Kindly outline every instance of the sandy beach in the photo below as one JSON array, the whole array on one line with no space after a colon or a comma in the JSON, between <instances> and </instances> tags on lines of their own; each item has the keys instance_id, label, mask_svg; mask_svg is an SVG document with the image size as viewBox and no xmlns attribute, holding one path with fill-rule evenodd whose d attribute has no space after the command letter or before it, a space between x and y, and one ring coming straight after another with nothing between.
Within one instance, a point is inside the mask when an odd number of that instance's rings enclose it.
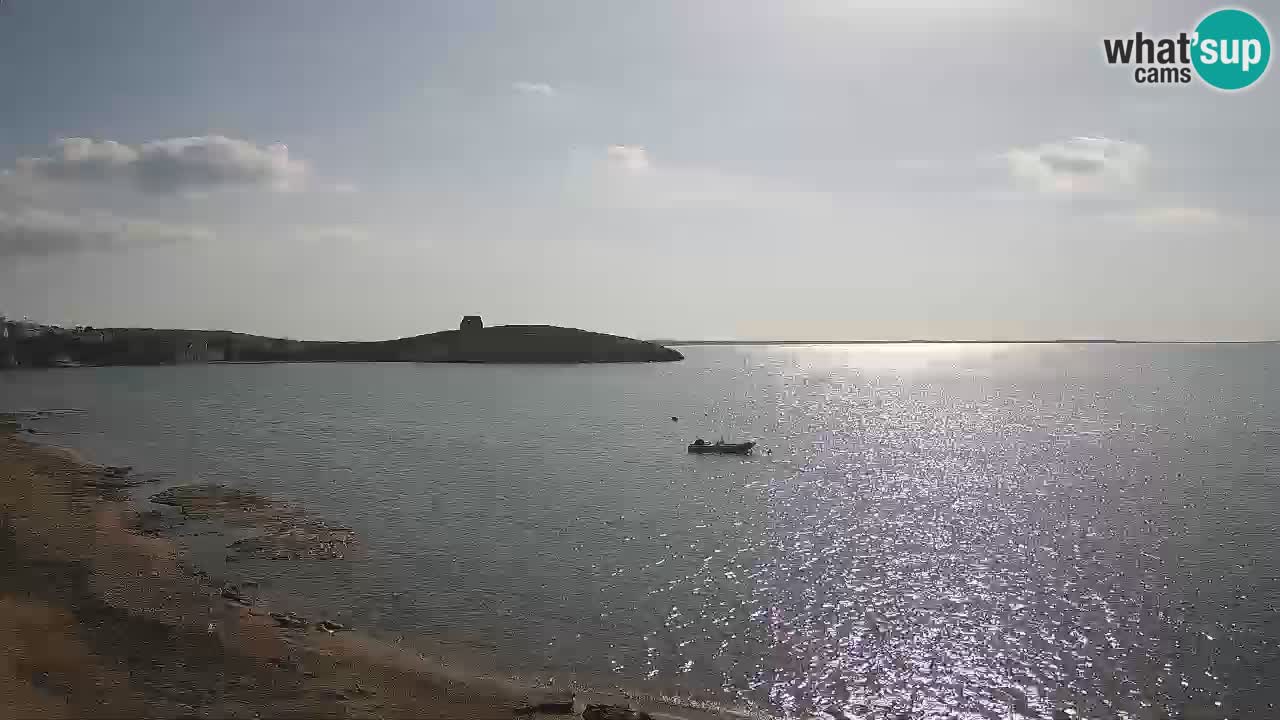
<instances>
[{"instance_id":1,"label":"sandy beach","mask_svg":"<svg viewBox=\"0 0 1280 720\"><path fill-rule=\"evenodd\" d=\"M351 631L332 632L316 625L320 618L296 623L273 617L270 608L228 597L227 588L182 565L179 548L164 536L140 531L141 514L103 483L104 469L67 450L36 444L20 431L17 419L0 418L0 644L7 649L0 663L0 718L115 718L120 717L281 718L510 718L527 704L554 696L551 690L526 690L498 680L466 677L416 653ZM572 713L578 717L586 703L613 699L578 697ZM675 717L659 708L650 708L656 717ZM703 716L679 711L682 717Z\"/></svg>"}]
</instances>

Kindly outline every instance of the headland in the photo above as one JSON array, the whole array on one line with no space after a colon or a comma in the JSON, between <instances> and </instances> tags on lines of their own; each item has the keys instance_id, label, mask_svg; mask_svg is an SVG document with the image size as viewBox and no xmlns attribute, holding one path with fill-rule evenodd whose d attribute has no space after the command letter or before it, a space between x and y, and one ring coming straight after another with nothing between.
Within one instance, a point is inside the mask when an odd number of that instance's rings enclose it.
<instances>
[{"instance_id":1,"label":"headland","mask_svg":"<svg viewBox=\"0 0 1280 720\"><path fill-rule=\"evenodd\" d=\"M458 329L381 341L357 342L304 341L224 331L136 328L67 328L6 321L0 344L0 367L49 367L91 365L157 365L218 362L429 362L480 363L609 363L677 361L683 359L682 353L658 344L626 337L552 325L513 325L485 327L478 316L467 316Z\"/></svg>"}]
</instances>

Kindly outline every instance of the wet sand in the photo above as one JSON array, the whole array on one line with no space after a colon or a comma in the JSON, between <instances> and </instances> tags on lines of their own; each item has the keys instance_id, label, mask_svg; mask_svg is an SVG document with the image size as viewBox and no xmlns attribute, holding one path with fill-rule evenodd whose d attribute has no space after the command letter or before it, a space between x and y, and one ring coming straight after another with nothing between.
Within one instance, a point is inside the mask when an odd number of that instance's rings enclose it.
<instances>
[{"instance_id":1,"label":"wet sand","mask_svg":"<svg viewBox=\"0 0 1280 720\"><path fill-rule=\"evenodd\" d=\"M35 444L19 433L15 419L0 417L0 647L0 719L161 717L206 718L511 718L533 691L494 679L467 677L410 650L349 631L330 632L317 626L274 619L269 608L233 597L181 563L179 549L170 539L138 530L142 518L113 488L103 485L104 470L69 451ZM655 717L710 717L700 712L650 706ZM574 713L581 713L586 701L615 700L579 696Z\"/></svg>"}]
</instances>

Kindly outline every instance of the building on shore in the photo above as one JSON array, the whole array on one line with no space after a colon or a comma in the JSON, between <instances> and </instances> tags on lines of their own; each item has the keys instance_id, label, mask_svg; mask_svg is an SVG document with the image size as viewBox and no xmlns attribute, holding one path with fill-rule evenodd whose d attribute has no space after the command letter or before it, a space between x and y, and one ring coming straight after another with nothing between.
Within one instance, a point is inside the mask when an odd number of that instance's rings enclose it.
<instances>
[{"instance_id":1,"label":"building on shore","mask_svg":"<svg viewBox=\"0 0 1280 720\"><path fill-rule=\"evenodd\" d=\"M468 315L463 317L458 330L464 331L477 330L483 329L483 324L481 316L477 315Z\"/></svg>"}]
</instances>

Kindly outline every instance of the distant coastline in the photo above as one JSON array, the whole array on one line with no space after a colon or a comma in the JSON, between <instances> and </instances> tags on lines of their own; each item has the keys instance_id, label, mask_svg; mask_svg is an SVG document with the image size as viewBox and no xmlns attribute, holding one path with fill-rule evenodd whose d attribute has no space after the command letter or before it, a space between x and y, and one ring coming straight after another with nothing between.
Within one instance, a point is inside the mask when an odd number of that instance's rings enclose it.
<instances>
[{"instance_id":1,"label":"distant coastline","mask_svg":"<svg viewBox=\"0 0 1280 720\"><path fill-rule=\"evenodd\" d=\"M1129 344L1152 345L1191 345L1220 344L1243 345L1280 344L1280 340L1138 340L1116 339L1056 339L1034 340L1001 340L997 339L975 340L924 340L920 339L898 340L677 340L660 339L649 341L664 346L717 346L740 345L762 346L771 345L910 345L1018 344L1039 345L1062 344Z\"/></svg>"},{"instance_id":2,"label":"distant coastline","mask_svg":"<svg viewBox=\"0 0 1280 720\"><path fill-rule=\"evenodd\" d=\"M382 341L360 342L302 341L223 331L135 328L66 328L25 323L0 323L5 331L0 339L0 367L65 367L119 365L161 365L228 362L372 362L522 363L616 363L677 361L684 358L678 351L650 342L615 335L548 325L510 325L485 327L479 316L466 316L458 329Z\"/></svg>"}]
</instances>

